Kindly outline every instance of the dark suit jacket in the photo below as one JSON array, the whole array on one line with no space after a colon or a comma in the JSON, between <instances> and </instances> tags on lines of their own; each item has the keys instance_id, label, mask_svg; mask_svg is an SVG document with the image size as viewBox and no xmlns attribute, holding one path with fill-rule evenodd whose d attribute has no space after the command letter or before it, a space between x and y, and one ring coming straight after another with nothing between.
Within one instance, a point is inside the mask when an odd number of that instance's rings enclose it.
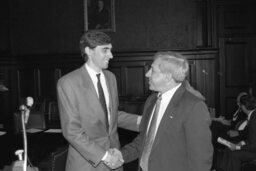
<instances>
[{"instance_id":1,"label":"dark suit jacket","mask_svg":"<svg viewBox=\"0 0 256 171\"><path fill-rule=\"evenodd\" d=\"M242 146L241 149L242 150L237 150L231 151L230 149L226 149L224 152L222 159L222 161L220 164L220 168L226 171L239 171L241 170L241 166L243 162L251 161L256 159L256 112L255 110L252 114L250 119L245 129L241 132L240 133L244 134L245 139L243 140L246 141L246 145Z\"/></svg>"},{"instance_id":2,"label":"dark suit jacket","mask_svg":"<svg viewBox=\"0 0 256 171\"><path fill-rule=\"evenodd\" d=\"M210 121L209 113L207 107L204 102L186 90L182 84L173 96L168 106L160 123L154 142L149 159L149 171L171 171L169 170L178 171L209 171L211 167L213 150L211 142ZM140 129L140 133L133 142L125 146L122 150L125 162L128 162L140 157L143 149L145 134L150 116L152 112L156 99L157 94L155 93L148 98L145 104L142 121Z\"/></svg>"},{"instance_id":3,"label":"dark suit jacket","mask_svg":"<svg viewBox=\"0 0 256 171\"><path fill-rule=\"evenodd\" d=\"M242 150L244 150L252 152L256 152L256 111L254 111L251 115L250 119L245 129L245 130L241 133L246 134L246 145L242 146Z\"/></svg>"},{"instance_id":4,"label":"dark suit jacket","mask_svg":"<svg viewBox=\"0 0 256 171\"><path fill-rule=\"evenodd\" d=\"M58 82L57 88L58 94L58 102L59 106L62 130L64 136L70 144L68 154L66 165L66 171L106 171L110 170L101 162L101 160L105 153L110 148L119 148L119 138L117 132L117 123L125 127L136 128L136 122L137 116L127 114L124 112L118 112L118 96L116 80L114 75L108 71L103 71L105 76L109 93L110 107L110 119L109 130L106 130L105 119L102 107L101 106L95 89L92 81L84 65L82 67L62 77ZM118 169L122 171L122 168Z\"/></svg>"},{"instance_id":5,"label":"dark suit jacket","mask_svg":"<svg viewBox=\"0 0 256 171\"><path fill-rule=\"evenodd\" d=\"M230 129L238 130L238 128L242 122L246 119L247 119L247 118L246 114L241 111L239 111L237 118L233 121L232 117L231 120L231 124Z\"/></svg>"}]
</instances>

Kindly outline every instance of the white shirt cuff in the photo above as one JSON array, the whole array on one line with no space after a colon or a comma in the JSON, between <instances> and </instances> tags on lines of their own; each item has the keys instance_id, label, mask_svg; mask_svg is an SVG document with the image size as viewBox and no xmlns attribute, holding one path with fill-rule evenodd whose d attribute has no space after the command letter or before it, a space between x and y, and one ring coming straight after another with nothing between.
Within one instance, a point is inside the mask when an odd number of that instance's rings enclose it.
<instances>
[{"instance_id":1,"label":"white shirt cuff","mask_svg":"<svg viewBox=\"0 0 256 171\"><path fill-rule=\"evenodd\" d=\"M137 119L137 124L139 127L142 117L143 116L138 116Z\"/></svg>"},{"instance_id":2,"label":"white shirt cuff","mask_svg":"<svg viewBox=\"0 0 256 171\"><path fill-rule=\"evenodd\" d=\"M107 157L108 153L108 151L106 151L106 152L101 160L101 161L105 161Z\"/></svg>"},{"instance_id":3,"label":"white shirt cuff","mask_svg":"<svg viewBox=\"0 0 256 171\"><path fill-rule=\"evenodd\" d=\"M236 145L235 148L237 150L241 150L241 146Z\"/></svg>"},{"instance_id":4,"label":"white shirt cuff","mask_svg":"<svg viewBox=\"0 0 256 171\"><path fill-rule=\"evenodd\" d=\"M241 146L246 145L245 141L241 141L240 145L241 143Z\"/></svg>"}]
</instances>

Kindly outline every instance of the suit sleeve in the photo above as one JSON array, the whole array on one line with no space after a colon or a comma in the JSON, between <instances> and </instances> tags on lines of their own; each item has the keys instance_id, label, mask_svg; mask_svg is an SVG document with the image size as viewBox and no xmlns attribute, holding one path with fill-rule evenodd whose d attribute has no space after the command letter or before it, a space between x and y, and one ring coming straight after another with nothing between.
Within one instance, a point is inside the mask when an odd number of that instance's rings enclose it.
<instances>
[{"instance_id":1,"label":"suit sleeve","mask_svg":"<svg viewBox=\"0 0 256 171\"><path fill-rule=\"evenodd\" d=\"M71 83L63 82L59 81L57 86L58 98L58 102L60 114L62 130L64 136L72 147L76 150L87 160L93 165L96 167L100 162L106 151L102 148L97 143L90 139L90 138L87 134L82 128L80 118L80 112L79 114L76 100L77 101L75 94L76 94L73 88Z\"/></svg>"},{"instance_id":2,"label":"suit sleeve","mask_svg":"<svg viewBox=\"0 0 256 171\"><path fill-rule=\"evenodd\" d=\"M242 151L243 150L249 151L256 152L256 113L253 115L252 115L248 125L247 126L247 135L248 141L247 139L247 144L241 147Z\"/></svg>"},{"instance_id":3,"label":"suit sleeve","mask_svg":"<svg viewBox=\"0 0 256 171\"><path fill-rule=\"evenodd\" d=\"M137 122L139 115L128 113L127 113L123 111L118 111L118 127L123 128L129 130L138 132L139 130L139 124Z\"/></svg>"},{"instance_id":4,"label":"suit sleeve","mask_svg":"<svg viewBox=\"0 0 256 171\"><path fill-rule=\"evenodd\" d=\"M209 113L207 107L204 102L201 101L196 103L191 111L188 119L185 124L185 129L186 143L188 151L189 165L189 170L192 171L205 171L210 170L212 162L213 149L212 147L211 138L211 134L209 126L210 126L210 118Z\"/></svg>"},{"instance_id":5,"label":"suit sleeve","mask_svg":"<svg viewBox=\"0 0 256 171\"><path fill-rule=\"evenodd\" d=\"M139 133L135 139L130 143L124 146L121 150L125 163L128 163L138 158L139 158L140 152L142 149L142 145L144 134L143 136L144 128L145 128L144 125L146 124L145 117L142 117L141 124L139 126Z\"/></svg>"},{"instance_id":6,"label":"suit sleeve","mask_svg":"<svg viewBox=\"0 0 256 171\"><path fill-rule=\"evenodd\" d=\"M244 129L240 131L238 129L238 134L237 138L241 140L247 139L248 137L248 129L246 125L245 129Z\"/></svg>"},{"instance_id":7,"label":"suit sleeve","mask_svg":"<svg viewBox=\"0 0 256 171\"><path fill-rule=\"evenodd\" d=\"M118 111L118 127L133 131L138 131L139 128L138 127L137 120L139 116L139 115L129 113L122 111ZM107 72L109 73L109 77L111 81L111 86L114 96L115 94L114 100L118 108L119 102L118 93L117 89L117 85L115 75L113 73Z\"/></svg>"},{"instance_id":8,"label":"suit sleeve","mask_svg":"<svg viewBox=\"0 0 256 171\"><path fill-rule=\"evenodd\" d=\"M132 142L124 146L121 150L125 163L128 163L139 158L140 150L142 140L142 136L140 133Z\"/></svg>"},{"instance_id":9,"label":"suit sleeve","mask_svg":"<svg viewBox=\"0 0 256 171\"><path fill-rule=\"evenodd\" d=\"M149 97L145 103L145 108L144 106L141 122L138 127L139 127L139 133L135 139L130 143L124 146L121 151L122 151L123 157L125 162L127 163L132 161L140 157L141 151L143 149L142 144L144 140L146 129L148 122L148 120L150 116L146 111L146 110L151 103L150 102L152 99L152 97L153 96Z\"/></svg>"}]
</instances>

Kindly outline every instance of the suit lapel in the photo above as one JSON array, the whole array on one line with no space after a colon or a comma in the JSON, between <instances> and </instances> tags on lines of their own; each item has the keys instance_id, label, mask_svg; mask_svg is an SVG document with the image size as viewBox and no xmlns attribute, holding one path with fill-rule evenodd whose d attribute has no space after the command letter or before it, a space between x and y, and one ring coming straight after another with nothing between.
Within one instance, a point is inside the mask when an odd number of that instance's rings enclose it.
<instances>
[{"instance_id":1,"label":"suit lapel","mask_svg":"<svg viewBox=\"0 0 256 171\"><path fill-rule=\"evenodd\" d=\"M145 120L142 122L146 125L142 127L145 129L143 131L145 134L146 136L147 128L148 128L150 119L155 105L157 98L157 94L155 94L155 95L149 103L149 107L146 109L145 114L146 114L145 116Z\"/></svg>"},{"instance_id":2,"label":"suit lapel","mask_svg":"<svg viewBox=\"0 0 256 171\"><path fill-rule=\"evenodd\" d=\"M152 152L157 147L159 143L161 138L161 134L163 133L163 130L165 130L170 122L168 121L171 119L175 119L175 117L177 117L176 107L179 103L185 91L185 87L182 85L181 85L174 94L168 105L160 122L158 128L152 148Z\"/></svg>"},{"instance_id":3,"label":"suit lapel","mask_svg":"<svg viewBox=\"0 0 256 171\"><path fill-rule=\"evenodd\" d=\"M82 82L84 89L84 95L86 98L87 96L86 101L88 104L87 106L91 109L88 111L94 111L89 113L92 115L92 117L96 117L100 120L104 127L106 129L105 118L104 112L101 106L100 102L98 98L97 93L94 86L90 76L87 70L83 65L81 68Z\"/></svg>"},{"instance_id":4,"label":"suit lapel","mask_svg":"<svg viewBox=\"0 0 256 171\"><path fill-rule=\"evenodd\" d=\"M114 92L112 91L115 91L111 88L114 87L110 85L111 81L111 79L107 73L106 71L103 71L105 78L108 91L109 95L109 113L110 117L109 124L109 129L112 130L113 124L113 120L114 116L112 115L114 115L113 108L114 103L116 103L114 97Z\"/></svg>"},{"instance_id":5,"label":"suit lapel","mask_svg":"<svg viewBox=\"0 0 256 171\"><path fill-rule=\"evenodd\" d=\"M150 118L154 108L157 98L157 93L153 94L155 95L152 95L149 101L149 102L145 103L147 104L147 107L145 107L145 111L143 111L143 118L141 122L141 127L140 125L141 130L140 131L143 137L144 137L143 140L140 153L142 153L145 141L146 133L147 135L147 130L149 123Z\"/></svg>"},{"instance_id":6,"label":"suit lapel","mask_svg":"<svg viewBox=\"0 0 256 171\"><path fill-rule=\"evenodd\" d=\"M251 115L249 120L248 121L247 126L252 123L252 121L255 116L253 115L256 115L256 110L254 110ZM248 117L247 118L248 120Z\"/></svg>"}]
</instances>

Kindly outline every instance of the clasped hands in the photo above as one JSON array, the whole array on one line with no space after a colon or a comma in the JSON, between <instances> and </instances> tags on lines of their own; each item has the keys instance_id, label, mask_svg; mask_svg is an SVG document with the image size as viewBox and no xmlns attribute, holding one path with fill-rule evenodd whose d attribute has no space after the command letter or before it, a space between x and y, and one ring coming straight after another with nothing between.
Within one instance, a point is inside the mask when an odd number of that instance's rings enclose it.
<instances>
[{"instance_id":1,"label":"clasped hands","mask_svg":"<svg viewBox=\"0 0 256 171\"><path fill-rule=\"evenodd\" d=\"M244 141L239 141L241 142L235 143L230 142L229 145L229 149L232 151L237 150L241 150L241 147L246 144Z\"/></svg>"},{"instance_id":2,"label":"clasped hands","mask_svg":"<svg viewBox=\"0 0 256 171\"><path fill-rule=\"evenodd\" d=\"M230 141L229 149L232 151L236 150L240 150L241 148L241 144L240 143L234 144L236 143L231 143Z\"/></svg>"},{"instance_id":3,"label":"clasped hands","mask_svg":"<svg viewBox=\"0 0 256 171\"><path fill-rule=\"evenodd\" d=\"M109 168L114 169L116 169L122 166L124 162L122 154L118 149L114 148L113 149L109 149L108 152L108 154L105 160L104 159L104 164L106 164Z\"/></svg>"}]
</instances>

